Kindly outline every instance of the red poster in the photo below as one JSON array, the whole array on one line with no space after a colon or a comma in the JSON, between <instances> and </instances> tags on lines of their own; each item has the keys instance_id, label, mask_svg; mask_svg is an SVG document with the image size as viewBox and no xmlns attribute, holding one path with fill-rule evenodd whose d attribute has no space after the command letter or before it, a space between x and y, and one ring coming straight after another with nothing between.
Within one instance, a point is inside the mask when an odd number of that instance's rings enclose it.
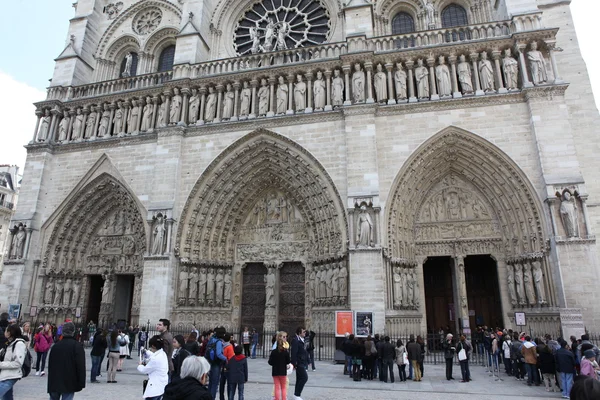
<instances>
[{"instance_id":1,"label":"red poster","mask_svg":"<svg viewBox=\"0 0 600 400\"><path fill-rule=\"evenodd\" d=\"M353 334L353 311L336 311L336 330L335 332L336 336L341 337L345 336L346 333Z\"/></svg>"}]
</instances>

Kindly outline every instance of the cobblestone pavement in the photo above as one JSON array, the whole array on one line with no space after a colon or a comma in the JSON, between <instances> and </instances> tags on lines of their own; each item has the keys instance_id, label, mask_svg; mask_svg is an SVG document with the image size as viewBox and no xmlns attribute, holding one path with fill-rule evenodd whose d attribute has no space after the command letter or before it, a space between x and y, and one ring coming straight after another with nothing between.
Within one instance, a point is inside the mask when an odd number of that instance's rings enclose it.
<instances>
[{"instance_id":1,"label":"cobblestone pavement","mask_svg":"<svg viewBox=\"0 0 600 400\"><path fill-rule=\"evenodd\" d=\"M457 400L480 399L482 395L499 394L504 399L560 399L560 393L548 393L541 387L529 387L523 383L505 375L501 375L502 381L497 381L480 366L471 366L473 381L469 383L459 383L460 369L455 365L454 373L455 381L445 380L445 365L425 365L425 374L422 382L388 383L378 381L366 381L356 382L341 373L342 365L334 365L330 362L317 362L316 371L309 371L309 380L302 394L303 400L387 400L398 399ZM91 364L88 349L86 361L88 383L84 390L76 394L76 399L104 400L112 398L123 400L142 398L142 382L145 376L137 372L137 359L125 360L123 372L117 373L117 384L107 384L105 371L100 384L89 384L89 371ZM249 360L249 381L245 386L245 400L270 400L272 387L270 368L265 359ZM39 400L48 398L46 394L47 376L43 377L35 376L32 370L32 375L16 383L14 391L15 400ZM295 377L291 376L288 398L292 399ZM103 371L106 366L106 360L103 361Z\"/></svg>"}]
</instances>

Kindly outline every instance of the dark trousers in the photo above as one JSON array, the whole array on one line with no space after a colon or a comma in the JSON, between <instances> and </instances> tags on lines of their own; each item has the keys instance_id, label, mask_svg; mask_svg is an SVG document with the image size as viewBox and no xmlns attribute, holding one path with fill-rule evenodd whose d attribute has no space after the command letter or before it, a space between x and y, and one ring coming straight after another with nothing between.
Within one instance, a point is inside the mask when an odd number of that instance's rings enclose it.
<instances>
[{"instance_id":1,"label":"dark trousers","mask_svg":"<svg viewBox=\"0 0 600 400\"><path fill-rule=\"evenodd\" d=\"M247 344L243 344L244 349L244 353L246 358L250 357L250 345L249 343Z\"/></svg>"},{"instance_id":2,"label":"dark trousers","mask_svg":"<svg viewBox=\"0 0 600 400\"><path fill-rule=\"evenodd\" d=\"M228 400L234 400L236 391L237 388L238 398L240 400L244 400L244 383L233 383L229 382L228 385Z\"/></svg>"},{"instance_id":3,"label":"dark trousers","mask_svg":"<svg viewBox=\"0 0 600 400\"><path fill-rule=\"evenodd\" d=\"M212 364L211 367L209 374L209 383L208 387L209 391L210 392L213 399L216 399L217 392L219 387L219 381L221 370L221 366L218 364Z\"/></svg>"},{"instance_id":4,"label":"dark trousers","mask_svg":"<svg viewBox=\"0 0 600 400\"><path fill-rule=\"evenodd\" d=\"M382 362L382 367L380 376L384 382L388 382L388 370L389 372L389 378L392 384L393 382L394 384L394 367L393 369L394 361L392 360L381 360Z\"/></svg>"},{"instance_id":5,"label":"dark trousers","mask_svg":"<svg viewBox=\"0 0 600 400\"><path fill-rule=\"evenodd\" d=\"M379 361L376 355L375 355L373 359L372 366L373 374L373 378L376 379L377 379L378 373L380 369Z\"/></svg>"},{"instance_id":6,"label":"dark trousers","mask_svg":"<svg viewBox=\"0 0 600 400\"><path fill-rule=\"evenodd\" d=\"M465 361L460 361L461 372L463 381L467 381L466 382L470 381L470 377L469 362L468 360L463 360Z\"/></svg>"},{"instance_id":7,"label":"dark trousers","mask_svg":"<svg viewBox=\"0 0 600 400\"><path fill-rule=\"evenodd\" d=\"M511 359L509 358L504 358L505 371L507 375L512 375L512 366Z\"/></svg>"},{"instance_id":8,"label":"dark trousers","mask_svg":"<svg viewBox=\"0 0 600 400\"><path fill-rule=\"evenodd\" d=\"M447 358L445 359L446 365L446 379L448 380L452 379L453 362L453 358Z\"/></svg>"},{"instance_id":9,"label":"dark trousers","mask_svg":"<svg viewBox=\"0 0 600 400\"><path fill-rule=\"evenodd\" d=\"M373 356L365 356L362 361L364 370L365 372L365 379L370 380L374 379L373 378Z\"/></svg>"},{"instance_id":10,"label":"dark trousers","mask_svg":"<svg viewBox=\"0 0 600 400\"><path fill-rule=\"evenodd\" d=\"M385 380L383 379L384 375L384 367L382 361L382 359L378 358L376 361L377 368L379 372L379 380L381 381Z\"/></svg>"},{"instance_id":11,"label":"dark trousers","mask_svg":"<svg viewBox=\"0 0 600 400\"><path fill-rule=\"evenodd\" d=\"M104 356L103 355L99 356L96 356L92 355L91 357L92 361L92 365L90 375L90 379L92 382L96 381L97 376L100 375L100 368L102 360Z\"/></svg>"},{"instance_id":12,"label":"dark trousers","mask_svg":"<svg viewBox=\"0 0 600 400\"><path fill-rule=\"evenodd\" d=\"M537 385L541 384L540 383L540 377L537 368L536 364L531 364L525 363L525 368L527 372L527 383L531 385L533 382Z\"/></svg>"},{"instance_id":13,"label":"dark trousers","mask_svg":"<svg viewBox=\"0 0 600 400\"><path fill-rule=\"evenodd\" d=\"M298 365L296 371L296 382L295 386L294 395L298 397L301 397L302 391L305 385L308 380L308 376L306 368L304 365Z\"/></svg>"},{"instance_id":14,"label":"dark trousers","mask_svg":"<svg viewBox=\"0 0 600 400\"><path fill-rule=\"evenodd\" d=\"M421 358L421 359L418 363L421 373L421 377L425 376L424 375L424 365L423 358L424 354Z\"/></svg>"},{"instance_id":15,"label":"dark trousers","mask_svg":"<svg viewBox=\"0 0 600 400\"><path fill-rule=\"evenodd\" d=\"M309 365L311 365L313 370L315 370L314 353L314 349L310 349L312 350L307 350L308 356L308 361Z\"/></svg>"},{"instance_id":16,"label":"dark trousers","mask_svg":"<svg viewBox=\"0 0 600 400\"><path fill-rule=\"evenodd\" d=\"M402 365L398 365L398 369L400 381L404 382L405 381L407 380L405 366L403 363Z\"/></svg>"},{"instance_id":17,"label":"dark trousers","mask_svg":"<svg viewBox=\"0 0 600 400\"><path fill-rule=\"evenodd\" d=\"M525 375L524 370L524 364L518 360L513 360L513 374L516 378L521 379L523 379Z\"/></svg>"},{"instance_id":18,"label":"dark trousers","mask_svg":"<svg viewBox=\"0 0 600 400\"><path fill-rule=\"evenodd\" d=\"M36 352L37 356L36 365L36 371L40 371L41 372L45 370L46 359L48 352ZM40 361L41 363L41 371L40 368Z\"/></svg>"},{"instance_id":19,"label":"dark trousers","mask_svg":"<svg viewBox=\"0 0 600 400\"><path fill-rule=\"evenodd\" d=\"M220 375L219 396L220 400L225 400L225 389L227 385L228 373L227 371L224 367L221 371Z\"/></svg>"}]
</instances>

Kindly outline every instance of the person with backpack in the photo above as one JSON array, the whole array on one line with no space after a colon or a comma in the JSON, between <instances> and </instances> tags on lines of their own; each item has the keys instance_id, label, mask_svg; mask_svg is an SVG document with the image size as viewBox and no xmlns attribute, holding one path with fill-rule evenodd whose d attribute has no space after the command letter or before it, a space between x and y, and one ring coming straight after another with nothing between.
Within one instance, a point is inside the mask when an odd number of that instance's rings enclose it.
<instances>
[{"instance_id":1,"label":"person with backpack","mask_svg":"<svg viewBox=\"0 0 600 400\"><path fill-rule=\"evenodd\" d=\"M81 391L85 386L85 375L86 371L85 360L85 352L82 344L75 340L74 336L75 332L75 326L72 322L68 322L63 325L62 333L63 339L54 345L49 355L48 364L49 368L47 390L51 400L72 400L75 393Z\"/></svg>"},{"instance_id":2,"label":"person with backpack","mask_svg":"<svg viewBox=\"0 0 600 400\"><path fill-rule=\"evenodd\" d=\"M310 330L309 332L308 330L308 336L309 337L305 338L306 344L306 348L308 355L309 359L309 363L312 367L312 371L316 370L315 366L314 357L315 344L314 343L316 335L315 331Z\"/></svg>"},{"instance_id":3,"label":"person with backpack","mask_svg":"<svg viewBox=\"0 0 600 400\"><path fill-rule=\"evenodd\" d=\"M506 374L510 376L511 375L513 374L512 362L511 357L511 351L512 341L510 335L505 335L505 338L502 343L502 353L505 370Z\"/></svg>"},{"instance_id":4,"label":"person with backpack","mask_svg":"<svg viewBox=\"0 0 600 400\"><path fill-rule=\"evenodd\" d=\"M239 400L244 400L244 385L248 380L248 371L247 358L242 353L242 347L237 345L234 349L234 355L228 362L228 369L229 373L228 380L228 400L234 400L236 392L237 391Z\"/></svg>"},{"instance_id":5,"label":"person with backpack","mask_svg":"<svg viewBox=\"0 0 600 400\"><path fill-rule=\"evenodd\" d=\"M146 347L147 345L146 341L147 343L148 336L146 331L146 327L142 327L140 332L138 334L138 355L140 354L141 350L142 347Z\"/></svg>"},{"instance_id":6,"label":"person with backpack","mask_svg":"<svg viewBox=\"0 0 600 400\"><path fill-rule=\"evenodd\" d=\"M223 339L223 354L227 361L226 363L221 363L221 367L219 389L219 400L225 400L225 396L229 374L228 371L228 367L227 363L234 355L234 343L231 339L231 333L226 333Z\"/></svg>"},{"instance_id":7,"label":"person with backpack","mask_svg":"<svg viewBox=\"0 0 600 400\"><path fill-rule=\"evenodd\" d=\"M15 383L23 377L27 376L31 368L31 357L29 354L29 364L27 369L28 350L21 333L21 328L16 324L12 324L7 327L4 332L4 336L7 340L6 347L0 350L0 398L8 400L13 400L13 388Z\"/></svg>"},{"instance_id":8,"label":"person with backpack","mask_svg":"<svg viewBox=\"0 0 600 400\"><path fill-rule=\"evenodd\" d=\"M119 355L119 360L117 366L117 372L121 372L124 360L130 355L129 350L129 335L119 329L118 333Z\"/></svg>"},{"instance_id":9,"label":"person with backpack","mask_svg":"<svg viewBox=\"0 0 600 400\"><path fill-rule=\"evenodd\" d=\"M513 367L513 374L518 381L523 380L525 376L524 365L524 360L521 353L522 342L520 341L518 332L514 332L513 339L511 346L511 359Z\"/></svg>"},{"instance_id":10,"label":"person with backpack","mask_svg":"<svg viewBox=\"0 0 600 400\"><path fill-rule=\"evenodd\" d=\"M215 400L220 381L221 364L226 363L227 360L223 353L223 343L222 339L225 334L225 328L219 327L214 330L208 341L205 355L211 366L209 374L209 390L213 398Z\"/></svg>"}]
</instances>

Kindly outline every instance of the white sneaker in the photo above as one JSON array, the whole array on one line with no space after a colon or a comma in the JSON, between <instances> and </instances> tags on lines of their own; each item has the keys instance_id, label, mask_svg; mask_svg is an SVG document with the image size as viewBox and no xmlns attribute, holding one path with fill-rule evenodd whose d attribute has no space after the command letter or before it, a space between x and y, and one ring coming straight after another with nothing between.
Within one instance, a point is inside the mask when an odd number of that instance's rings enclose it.
<instances>
[{"instance_id":1,"label":"white sneaker","mask_svg":"<svg viewBox=\"0 0 600 400\"><path fill-rule=\"evenodd\" d=\"M35 375L38 376L40 375L40 371L37 371Z\"/></svg>"},{"instance_id":2,"label":"white sneaker","mask_svg":"<svg viewBox=\"0 0 600 400\"><path fill-rule=\"evenodd\" d=\"M302 400L302 398L298 396L295 396L294 394L293 399L294 400Z\"/></svg>"},{"instance_id":3,"label":"white sneaker","mask_svg":"<svg viewBox=\"0 0 600 400\"><path fill-rule=\"evenodd\" d=\"M41 374L41 376L44 376L45 375L45 371L42 371Z\"/></svg>"}]
</instances>

